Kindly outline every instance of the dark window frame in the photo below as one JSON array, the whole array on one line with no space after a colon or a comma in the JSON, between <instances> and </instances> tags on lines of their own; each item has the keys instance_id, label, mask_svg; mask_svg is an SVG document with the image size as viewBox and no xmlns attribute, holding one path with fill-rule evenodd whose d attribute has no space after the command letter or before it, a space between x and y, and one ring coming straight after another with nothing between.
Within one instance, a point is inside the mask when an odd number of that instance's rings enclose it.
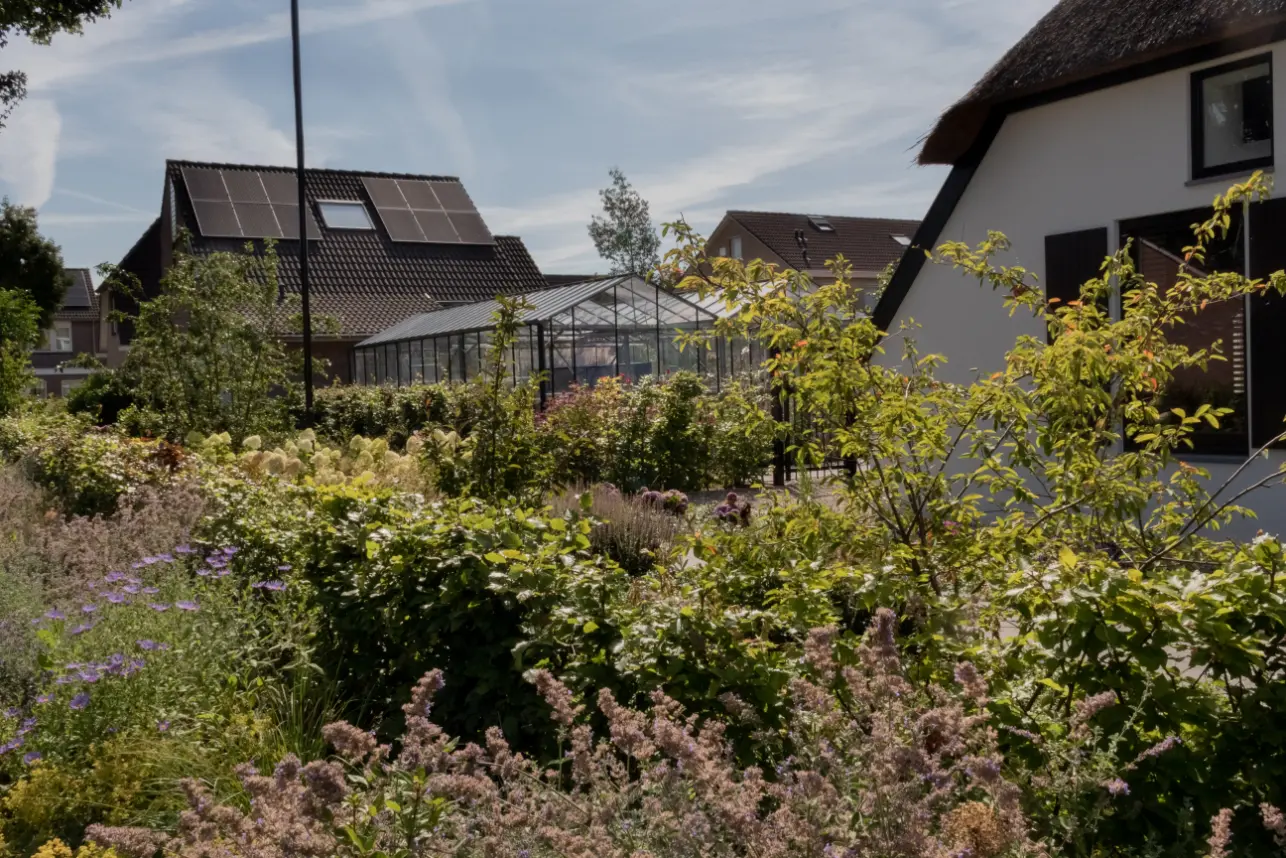
<instances>
[{"instance_id":1,"label":"dark window frame","mask_svg":"<svg viewBox=\"0 0 1286 858\"><path fill-rule=\"evenodd\" d=\"M1191 76L1191 111L1190 115L1191 147L1191 173L1194 181L1273 167L1275 151L1275 116L1270 113L1270 154L1265 157L1211 166L1205 165L1205 117L1204 84L1209 78L1246 68L1267 64L1270 92L1274 79L1273 56L1271 52L1195 71Z\"/></svg>"}]
</instances>

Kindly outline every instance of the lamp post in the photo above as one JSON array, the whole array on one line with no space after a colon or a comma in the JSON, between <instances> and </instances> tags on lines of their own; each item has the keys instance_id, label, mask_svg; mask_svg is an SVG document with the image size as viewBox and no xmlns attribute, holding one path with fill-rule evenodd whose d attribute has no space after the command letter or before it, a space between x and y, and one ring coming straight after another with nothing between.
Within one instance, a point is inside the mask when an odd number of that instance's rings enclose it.
<instances>
[{"instance_id":1,"label":"lamp post","mask_svg":"<svg viewBox=\"0 0 1286 858\"><path fill-rule=\"evenodd\" d=\"M301 51L299 13L299 0L291 0L291 13L297 165L298 206L299 224L301 300L304 366L305 400L307 419L311 420L314 403L314 387L309 272L309 245L307 231L307 202L305 186L305 151L302 102Z\"/></svg>"}]
</instances>

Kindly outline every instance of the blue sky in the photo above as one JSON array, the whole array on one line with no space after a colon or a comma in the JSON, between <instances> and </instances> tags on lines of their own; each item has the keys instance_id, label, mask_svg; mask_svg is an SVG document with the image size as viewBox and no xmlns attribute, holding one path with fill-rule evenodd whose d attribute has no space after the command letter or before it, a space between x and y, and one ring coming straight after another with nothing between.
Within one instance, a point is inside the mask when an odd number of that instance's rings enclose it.
<instances>
[{"instance_id":1,"label":"blue sky","mask_svg":"<svg viewBox=\"0 0 1286 858\"><path fill-rule=\"evenodd\" d=\"M648 199L658 222L682 215L706 232L731 208L897 217L922 217L946 173L912 166L916 142L947 107L1053 4L1054 0L303 0L305 119L310 166L459 175L496 233L521 235L545 272L593 272L600 266L585 230L610 167L619 165ZM128 0L115 17L45 47L16 42L0 54L0 66L28 71L30 94L0 133L0 194L39 208L42 230L61 244L68 264L82 267L120 259L159 210L165 158L276 164L294 163L288 0Z\"/></svg>"}]
</instances>

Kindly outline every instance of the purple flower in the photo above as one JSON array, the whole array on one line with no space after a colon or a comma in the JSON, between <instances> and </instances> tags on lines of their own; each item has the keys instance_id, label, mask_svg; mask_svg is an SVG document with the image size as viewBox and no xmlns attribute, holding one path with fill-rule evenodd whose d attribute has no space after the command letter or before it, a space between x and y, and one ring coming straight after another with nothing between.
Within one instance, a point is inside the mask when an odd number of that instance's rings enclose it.
<instances>
[{"instance_id":1,"label":"purple flower","mask_svg":"<svg viewBox=\"0 0 1286 858\"><path fill-rule=\"evenodd\" d=\"M24 755L23 760L24 764L29 766L42 759L43 757L41 753L37 751L31 751Z\"/></svg>"},{"instance_id":2,"label":"purple flower","mask_svg":"<svg viewBox=\"0 0 1286 858\"><path fill-rule=\"evenodd\" d=\"M212 574L212 570L208 568L203 568L196 570L196 575L203 577L207 577Z\"/></svg>"},{"instance_id":3,"label":"purple flower","mask_svg":"<svg viewBox=\"0 0 1286 858\"><path fill-rule=\"evenodd\" d=\"M1140 754L1136 761L1141 761L1145 759L1157 757L1171 750L1178 745L1181 744L1181 740L1175 736L1170 736Z\"/></svg>"},{"instance_id":4,"label":"purple flower","mask_svg":"<svg viewBox=\"0 0 1286 858\"><path fill-rule=\"evenodd\" d=\"M142 558L142 564L146 566L154 565L155 563L159 562L159 558L152 556Z\"/></svg>"},{"instance_id":5,"label":"purple flower","mask_svg":"<svg viewBox=\"0 0 1286 858\"><path fill-rule=\"evenodd\" d=\"M76 626L69 630L69 634L74 635L79 635L94 628L94 623L86 622Z\"/></svg>"},{"instance_id":6,"label":"purple flower","mask_svg":"<svg viewBox=\"0 0 1286 858\"><path fill-rule=\"evenodd\" d=\"M195 553L195 550L190 546L186 544L176 546L173 550L173 554L183 555L187 555Z\"/></svg>"},{"instance_id":7,"label":"purple flower","mask_svg":"<svg viewBox=\"0 0 1286 858\"><path fill-rule=\"evenodd\" d=\"M1125 795L1129 795L1130 791L1128 783L1118 777L1108 782L1104 785L1110 795L1117 797Z\"/></svg>"},{"instance_id":8,"label":"purple flower","mask_svg":"<svg viewBox=\"0 0 1286 858\"><path fill-rule=\"evenodd\" d=\"M52 699L52 695L46 693L38 696L36 700L38 704L44 704L49 703Z\"/></svg>"},{"instance_id":9,"label":"purple flower","mask_svg":"<svg viewBox=\"0 0 1286 858\"><path fill-rule=\"evenodd\" d=\"M130 676L142 669L146 663L141 659L132 659L129 663L121 667L120 672L121 676L126 677Z\"/></svg>"},{"instance_id":10,"label":"purple flower","mask_svg":"<svg viewBox=\"0 0 1286 858\"><path fill-rule=\"evenodd\" d=\"M136 642L140 648L146 651L154 651L160 649L161 645L156 642L149 639L143 639Z\"/></svg>"},{"instance_id":11,"label":"purple flower","mask_svg":"<svg viewBox=\"0 0 1286 858\"><path fill-rule=\"evenodd\" d=\"M290 564L283 564L276 567L277 571L284 572L291 571L292 567Z\"/></svg>"},{"instance_id":12,"label":"purple flower","mask_svg":"<svg viewBox=\"0 0 1286 858\"><path fill-rule=\"evenodd\" d=\"M89 705L90 699L89 694L85 692L81 692L74 696L69 703L69 707L73 710L79 711L84 709Z\"/></svg>"},{"instance_id":13,"label":"purple flower","mask_svg":"<svg viewBox=\"0 0 1286 858\"><path fill-rule=\"evenodd\" d=\"M134 577L129 577L125 579L127 583L136 586L140 585L142 583L141 580Z\"/></svg>"},{"instance_id":14,"label":"purple flower","mask_svg":"<svg viewBox=\"0 0 1286 858\"><path fill-rule=\"evenodd\" d=\"M182 611L191 612L195 612L199 610L199 606L196 602L190 601L178 601L175 606Z\"/></svg>"},{"instance_id":15,"label":"purple flower","mask_svg":"<svg viewBox=\"0 0 1286 858\"><path fill-rule=\"evenodd\" d=\"M81 611L86 614L91 614L97 611L97 606L91 603L86 605L82 606Z\"/></svg>"},{"instance_id":16,"label":"purple flower","mask_svg":"<svg viewBox=\"0 0 1286 858\"><path fill-rule=\"evenodd\" d=\"M67 618L64 613L56 609L51 609L43 616L46 618L52 620L63 620Z\"/></svg>"},{"instance_id":17,"label":"purple flower","mask_svg":"<svg viewBox=\"0 0 1286 858\"><path fill-rule=\"evenodd\" d=\"M145 565L140 562L131 563L131 569L136 570L140 569Z\"/></svg>"},{"instance_id":18,"label":"purple flower","mask_svg":"<svg viewBox=\"0 0 1286 858\"><path fill-rule=\"evenodd\" d=\"M218 554L213 554L205 558L205 561L210 564L221 563L225 562L223 557Z\"/></svg>"},{"instance_id":19,"label":"purple flower","mask_svg":"<svg viewBox=\"0 0 1286 858\"><path fill-rule=\"evenodd\" d=\"M101 675L95 667L89 667L79 672L78 675L81 681L90 684L97 682L101 677Z\"/></svg>"},{"instance_id":20,"label":"purple flower","mask_svg":"<svg viewBox=\"0 0 1286 858\"><path fill-rule=\"evenodd\" d=\"M125 578L124 572L114 571L105 576L104 580L108 583L115 583Z\"/></svg>"},{"instance_id":21,"label":"purple flower","mask_svg":"<svg viewBox=\"0 0 1286 858\"><path fill-rule=\"evenodd\" d=\"M157 723L157 728L158 732L167 732L170 727L170 722L166 720L162 720Z\"/></svg>"},{"instance_id":22,"label":"purple flower","mask_svg":"<svg viewBox=\"0 0 1286 858\"><path fill-rule=\"evenodd\" d=\"M4 715L10 718L16 718L21 714L21 710L16 707L10 707L5 710Z\"/></svg>"},{"instance_id":23,"label":"purple flower","mask_svg":"<svg viewBox=\"0 0 1286 858\"><path fill-rule=\"evenodd\" d=\"M33 717L24 720L17 731L17 736L25 736L33 730L37 724L37 719Z\"/></svg>"},{"instance_id":24,"label":"purple flower","mask_svg":"<svg viewBox=\"0 0 1286 858\"><path fill-rule=\"evenodd\" d=\"M125 596L119 593L110 593L106 595L107 602L114 604L120 604L126 601Z\"/></svg>"},{"instance_id":25,"label":"purple flower","mask_svg":"<svg viewBox=\"0 0 1286 858\"><path fill-rule=\"evenodd\" d=\"M6 754L20 747L24 744L24 739L21 737L17 737L0 746L0 755Z\"/></svg>"},{"instance_id":26,"label":"purple flower","mask_svg":"<svg viewBox=\"0 0 1286 858\"><path fill-rule=\"evenodd\" d=\"M251 587L258 589L263 589L278 592L283 591L288 587L284 582L277 580L257 581Z\"/></svg>"},{"instance_id":27,"label":"purple flower","mask_svg":"<svg viewBox=\"0 0 1286 858\"><path fill-rule=\"evenodd\" d=\"M230 546L222 549L222 553L226 556L230 557L235 555L239 552L239 548Z\"/></svg>"},{"instance_id":28,"label":"purple flower","mask_svg":"<svg viewBox=\"0 0 1286 858\"><path fill-rule=\"evenodd\" d=\"M226 577L230 574L230 570L221 568L217 573L217 578L222 578Z\"/></svg>"},{"instance_id":29,"label":"purple flower","mask_svg":"<svg viewBox=\"0 0 1286 858\"><path fill-rule=\"evenodd\" d=\"M158 556L157 560L160 562L169 563L175 562L175 559L173 555L166 553Z\"/></svg>"},{"instance_id":30,"label":"purple flower","mask_svg":"<svg viewBox=\"0 0 1286 858\"><path fill-rule=\"evenodd\" d=\"M149 603L148 607L157 612L164 612L168 610L170 605L166 604L154 603Z\"/></svg>"},{"instance_id":31,"label":"purple flower","mask_svg":"<svg viewBox=\"0 0 1286 858\"><path fill-rule=\"evenodd\" d=\"M144 587L141 592L147 595L154 595L160 593L159 588L153 587Z\"/></svg>"},{"instance_id":32,"label":"purple flower","mask_svg":"<svg viewBox=\"0 0 1286 858\"><path fill-rule=\"evenodd\" d=\"M227 561L217 557L212 558L207 558L207 561L210 567L216 569L225 569L228 565Z\"/></svg>"}]
</instances>

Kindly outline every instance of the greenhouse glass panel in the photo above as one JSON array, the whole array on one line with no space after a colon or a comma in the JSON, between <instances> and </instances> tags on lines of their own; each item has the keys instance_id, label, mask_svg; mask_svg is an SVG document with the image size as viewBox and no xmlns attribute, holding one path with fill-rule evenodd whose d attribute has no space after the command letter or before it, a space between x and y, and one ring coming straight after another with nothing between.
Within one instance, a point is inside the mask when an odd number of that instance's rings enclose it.
<instances>
[{"instance_id":1,"label":"greenhouse glass panel","mask_svg":"<svg viewBox=\"0 0 1286 858\"><path fill-rule=\"evenodd\" d=\"M450 337L435 337L435 344L437 359L437 378L440 383L446 383L451 381L451 364L450 362L451 354L449 342L450 342Z\"/></svg>"},{"instance_id":2,"label":"greenhouse glass panel","mask_svg":"<svg viewBox=\"0 0 1286 858\"><path fill-rule=\"evenodd\" d=\"M422 384L424 380L423 357L423 345L421 340L415 340L410 343L410 381L414 384Z\"/></svg>"},{"instance_id":3,"label":"greenhouse glass panel","mask_svg":"<svg viewBox=\"0 0 1286 858\"><path fill-rule=\"evenodd\" d=\"M397 345L398 368L397 375L397 382L400 387L408 384L412 381L411 366L411 352L409 343L401 343Z\"/></svg>"},{"instance_id":4,"label":"greenhouse glass panel","mask_svg":"<svg viewBox=\"0 0 1286 858\"><path fill-rule=\"evenodd\" d=\"M462 380L472 380L481 374L482 360L482 355L479 340L479 336L477 332L462 334L462 351L464 358L464 376Z\"/></svg>"}]
</instances>

